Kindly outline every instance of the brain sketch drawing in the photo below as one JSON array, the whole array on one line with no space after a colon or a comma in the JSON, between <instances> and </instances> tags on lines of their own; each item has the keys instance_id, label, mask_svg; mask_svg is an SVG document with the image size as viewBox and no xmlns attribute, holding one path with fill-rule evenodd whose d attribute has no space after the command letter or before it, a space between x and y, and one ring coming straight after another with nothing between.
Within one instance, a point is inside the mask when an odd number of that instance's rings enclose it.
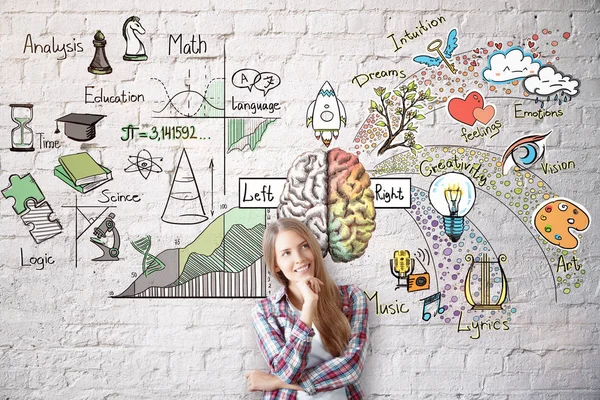
<instances>
[{"instance_id":1,"label":"brain sketch drawing","mask_svg":"<svg viewBox=\"0 0 600 400\"><path fill-rule=\"evenodd\" d=\"M294 162L289 171L278 209L278 217L294 217L304 221L317 237L324 257L329 252L335 262L348 262L364 255L375 226L374 192L370 189L370 178L356 156L339 149L327 151L320 150L302 154Z\"/></svg>"}]
</instances>

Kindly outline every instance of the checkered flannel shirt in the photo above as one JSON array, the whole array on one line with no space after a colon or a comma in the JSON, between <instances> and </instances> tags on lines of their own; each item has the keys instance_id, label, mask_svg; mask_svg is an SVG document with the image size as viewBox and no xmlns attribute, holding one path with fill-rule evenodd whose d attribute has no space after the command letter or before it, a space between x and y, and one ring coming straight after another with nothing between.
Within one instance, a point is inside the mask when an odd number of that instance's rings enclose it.
<instances>
[{"instance_id":1,"label":"checkered flannel shirt","mask_svg":"<svg viewBox=\"0 0 600 400\"><path fill-rule=\"evenodd\" d=\"M350 323L351 335L348 345L341 355L312 368L306 368L314 330L306 325L296 314L286 299L287 295L285 287L272 296L260 301L253 310L253 323L257 334L259 347L269 366L270 372L285 382L298 384L310 395L345 387L347 399L360 399L364 397L359 381L366 353L368 311L366 297L363 291L354 285L338 286L342 297L343 311ZM296 399L297 390L281 389L264 393L263 399L291 400Z\"/></svg>"}]
</instances>

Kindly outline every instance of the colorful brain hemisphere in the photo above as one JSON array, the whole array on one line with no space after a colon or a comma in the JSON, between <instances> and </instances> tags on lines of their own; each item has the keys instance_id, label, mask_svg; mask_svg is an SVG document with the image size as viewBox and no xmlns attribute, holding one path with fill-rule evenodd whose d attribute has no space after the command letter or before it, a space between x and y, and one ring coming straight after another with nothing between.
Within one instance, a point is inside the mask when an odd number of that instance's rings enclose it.
<instances>
[{"instance_id":1,"label":"colorful brain hemisphere","mask_svg":"<svg viewBox=\"0 0 600 400\"><path fill-rule=\"evenodd\" d=\"M335 262L346 262L356 259L364 254L375 226L374 196L370 186L370 178L356 156L339 149L333 149L327 152L321 150L303 154L296 159L289 171L278 209L278 217L293 217L303 220L316 235L324 256L329 252Z\"/></svg>"}]
</instances>

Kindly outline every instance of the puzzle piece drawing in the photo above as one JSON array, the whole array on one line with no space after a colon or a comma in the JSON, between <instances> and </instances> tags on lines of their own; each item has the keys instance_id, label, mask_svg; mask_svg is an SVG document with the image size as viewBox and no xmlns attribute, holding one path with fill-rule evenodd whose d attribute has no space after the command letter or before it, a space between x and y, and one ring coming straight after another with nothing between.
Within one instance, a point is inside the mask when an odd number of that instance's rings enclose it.
<instances>
[{"instance_id":1,"label":"puzzle piece drawing","mask_svg":"<svg viewBox=\"0 0 600 400\"><path fill-rule=\"evenodd\" d=\"M33 229L30 230L30 234L38 244L59 234L62 232L62 226L58 220L50 220L50 216L53 212L52 208L45 202L39 205L35 200L30 198L26 201L26 205L29 210L26 214L22 215L21 218L25 225L32 225Z\"/></svg>"},{"instance_id":2,"label":"puzzle piece drawing","mask_svg":"<svg viewBox=\"0 0 600 400\"><path fill-rule=\"evenodd\" d=\"M31 174L27 174L22 177L14 174L9 177L11 185L2 191L2 195L6 198L12 197L15 201L13 208L17 215L20 215L25 225L31 225L30 234L35 241L38 244L59 234L62 232L62 227L59 221L49 219L53 211L49 204L45 201L45 197Z\"/></svg>"},{"instance_id":3,"label":"puzzle piece drawing","mask_svg":"<svg viewBox=\"0 0 600 400\"><path fill-rule=\"evenodd\" d=\"M9 178L11 185L2 191L2 195L6 198L13 197L15 201L13 208L17 215L23 214L27 209L26 203L28 199L35 199L39 203L45 200L45 196L44 196L36 182L30 174L26 174L25 176L21 177L13 173Z\"/></svg>"}]
</instances>

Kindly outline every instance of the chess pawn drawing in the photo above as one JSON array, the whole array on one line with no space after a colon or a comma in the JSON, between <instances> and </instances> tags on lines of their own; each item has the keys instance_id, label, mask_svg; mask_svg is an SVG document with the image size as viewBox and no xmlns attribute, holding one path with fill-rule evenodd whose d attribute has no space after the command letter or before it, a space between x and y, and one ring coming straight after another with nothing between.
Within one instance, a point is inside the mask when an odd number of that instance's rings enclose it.
<instances>
[{"instance_id":1,"label":"chess pawn drawing","mask_svg":"<svg viewBox=\"0 0 600 400\"><path fill-rule=\"evenodd\" d=\"M144 45L138 36L147 33L141 24L138 16L131 16L123 23L123 36L126 42L126 50L123 59L126 61L146 61L148 58L146 54Z\"/></svg>"},{"instance_id":2,"label":"chess pawn drawing","mask_svg":"<svg viewBox=\"0 0 600 400\"><path fill-rule=\"evenodd\" d=\"M88 72L99 75L103 75L112 73L112 68L109 63L106 56L105 51L106 42L105 37L99 29L94 36L93 42L95 49L95 54L93 60L88 68Z\"/></svg>"}]
</instances>

